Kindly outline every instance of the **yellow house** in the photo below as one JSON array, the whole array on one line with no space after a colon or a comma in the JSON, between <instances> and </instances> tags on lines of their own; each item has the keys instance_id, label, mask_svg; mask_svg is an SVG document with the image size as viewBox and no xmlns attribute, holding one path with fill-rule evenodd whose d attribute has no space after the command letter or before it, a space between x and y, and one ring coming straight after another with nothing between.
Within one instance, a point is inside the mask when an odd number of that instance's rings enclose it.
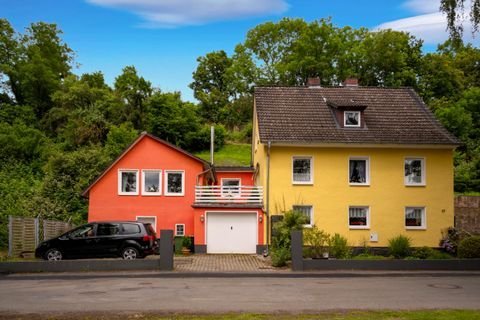
<instances>
[{"instance_id":1,"label":"yellow house","mask_svg":"<svg viewBox=\"0 0 480 320\"><path fill-rule=\"evenodd\" d=\"M256 184L265 186L264 208L270 218L292 209L300 210L309 217L309 225L315 225L331 234L338 233L346 237L352 246L365 246L380 247L388 245L388 240L401 234L410 237L414 246L438 246L442 230L454 225L453 162L453 151L459 141L445 130L412 88L392 88L360 87L354 82L353 86L327 87L314 86L298 87L257 87L255 91L254 120L252 142L252 159L257 171ZM266 225L266 242L269 237L270 226Z\"/></svg>"}]
</instances>

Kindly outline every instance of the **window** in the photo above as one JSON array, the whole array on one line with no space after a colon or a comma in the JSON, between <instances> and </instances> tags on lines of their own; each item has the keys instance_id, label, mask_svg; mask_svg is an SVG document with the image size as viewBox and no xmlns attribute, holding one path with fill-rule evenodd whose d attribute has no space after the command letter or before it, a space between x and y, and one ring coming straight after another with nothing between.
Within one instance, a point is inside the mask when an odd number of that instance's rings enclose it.
<instances>
[{"instance_id":1,"label":"window","mask_svg":"<svg viewBox=\"0 0 480 320\"><path fill-rule=\"evenodd\" d=\"M120 225L117 223L101 223L97 225L97 236L107 236L116 235L120 233Z\"/></svg>"},{"instance_id":2,"label":"window","mask_svg":"<svg viewBox=\"0 0 480 320\"><path fill-rule=\"evenodd\" d=\"M416 185L423 186L425 185L425 163L423 158L406 158L404 164L404 177L405 185L414 186Z\"/></svg>"},{"instance_id":3,"label":"window","mask_svg":"<svg viewBox=\"0 0 480 320\"><path fill-rule=\"evenodd\" d=\"M119 170L119 178L118 193L121 195L138 195L138 170Z\"/></svg>"},{"instance_id":4,"label":"window","mask_svg":"<svg viewBox=\"0 0 480 320\"><path fill-rule=\"evenodd\" d=\"M140 227L138 224L130 223L123 223L122 226L122 234L134 234L139 233L141 232Z\"/></svg>"},{"instance_id":5,"label":"window","mask_svg":"<svg viewBox=\"0 0 480 320\"><path fill-rule=\"evenodd\" d=\"M352 185L369 185L369 162L368 158L350 158L349 163L349 183Z\"/></svg>"},{"instance_id":6,"label":"window","mask_svg":"<svg viewBox=\"0 0 480 320\"><path fill-rule=\"evenodd\" d=\"M165 183L165 195L174 196L183 196L184 194L184 171L166 171L165 174L166 174Z\"/></svg>"},{"instance_id":7,"label":"window","mask_svg":"<svg viewBox=\"0 0 480 320\"><path fill-rule=\"evenodd\" d=\"M293 184L313 184L312 163L313 161L311 157L293 157Z\"/></svg>"},{"instance_id":8,"label":"window","mask_svg":"<svg viewBox=\"0 0 480 320\"><path fill-rule=\"evenodd\" d=\"M426 227L426 223L425 208L423 207L406 207L405 212L405 227L408 229L425 229Z\"/></svg>"},{"instance_id":9,"label":"window","mask_svg":"<svg viewBox=\"0 0 480 320\"><path fill-rule=\"evenodd\" d=\"M239 197L240 195L240 179L222 179L221 182L222 186L221 191L222 189L222 196L225 197Z\"/></svg>"},{"instance_id":10,"label":"window","mask_svg":"<svg viewBox=\"0 0 480 320\"><path fill-rule=\"evenodd\" d=\"M307 226L312 226L313 224L313 213L312 206L302 205L295 205L291 208L295 211L303 213L306 217L307 215L307 223L304 225Z\"/></svg>"},{"instance_id":11,"label":"window","mask_svg":"<svg viewBox=\"0 0 480 320\"><path fill-rule=\"evenodd\" d=\"M344 127L359 127L361 126L360 111L344 111Z\"/></svg>"},{"instance_id":12,"label":"window","mask_svg":"<svg viewBox=\"0 0 480 320\"><path fill-rule=\"evenodd\" d=\"M349 225L350 229L368 229L369 227L369 207L359 206L351 206L353 207L349 207Z\"/></svg>"},{"instance_id":13,"label":"window","mask_svg":"<svg viewBox=\"0 0 480 320\"><path fill-rule=\"evenodd\" d=\"M69 233L69 237L74 238L81 238L94 236L94 225L92 224L88 224L90 225L85 225L73 230Z\"/></svg>"},{"instance_id":14,"label":"window","mask_svg":"<svg viewBox=\"0 0 480 320\"><path fill-rule=\"evenodd\" d=\"M185 234L185 224L176 224L175 227L175 235L178 236L184 236Z\"/></svg>"},{"instance_id":15,"label":"window","mask_svg":"<svg viewBox=\"0 0 480 320\"><path fill-rule=\"evenodd\" d=\"M161 195L161 170L142 170L143 186L142 191L142 195Z\"/></svg>"},{"instance_id":16,"label":"window","mask_svg":"<svg viewBox=\"0 0 480 320\"><path fill-rule=\"evenodd\" d=\"M137 216L136 219L136 221L144 223L147 223L151 224L152 227L155 231L156 229L156 217L154 216Z\"/></svg>"}]
</instances>

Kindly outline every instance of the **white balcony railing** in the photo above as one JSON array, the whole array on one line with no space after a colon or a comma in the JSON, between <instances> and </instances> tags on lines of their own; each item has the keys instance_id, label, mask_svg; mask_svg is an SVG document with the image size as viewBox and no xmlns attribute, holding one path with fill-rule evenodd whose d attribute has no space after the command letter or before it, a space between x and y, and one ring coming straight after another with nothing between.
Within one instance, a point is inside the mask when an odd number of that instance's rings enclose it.
<instances>
[{"instance_id":1,"label":"white balcony railing","mask_svg":"<svg viewBox=\"0 0 480 320\"><path fill-rule=\"evenodd\" d=\"M263 186L197 186L195 188L195 203L212 204L257 204L261 205L263 202Z\"/></svg>"}]
</instances>

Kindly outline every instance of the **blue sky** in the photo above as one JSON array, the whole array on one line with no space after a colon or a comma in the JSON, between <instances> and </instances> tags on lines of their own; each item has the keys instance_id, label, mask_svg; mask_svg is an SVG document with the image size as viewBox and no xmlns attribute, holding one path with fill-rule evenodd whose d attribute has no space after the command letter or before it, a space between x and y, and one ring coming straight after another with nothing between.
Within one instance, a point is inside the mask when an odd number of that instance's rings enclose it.
<instances>
[{"instance_id":1,"label":"blue sky","mask_svg":"<svg viewBox=\"0 0 480 320\"><path fill-rule=\"evenodd\" d=\"M209 52L222 49L231 54L236 44L243 42L247 31L258 24L269 21L277 21L283 17L302 18L309 21L330 17L336 26L366 27L372 30L386 28L407 31L425 41L424 50L434 50L437 44L447 39L445 18L438 12L439 0L349 0L345 1L321 0L0 0L0 18L7 18L15 29L22 32L30 23L41 21L57 24L64 33L63 39L76 53L76 61L80 66L74 70L77 74L102 70L108 83L112 84L124 66L134 65L140 74L163 91L181 91L183 99L193 101L193 95L188 86L197 63L195 59ZM468 27L465 28L466 41L472 41ZM479 41L474 39L476 46Z\"/></svg>"}]
</instances>

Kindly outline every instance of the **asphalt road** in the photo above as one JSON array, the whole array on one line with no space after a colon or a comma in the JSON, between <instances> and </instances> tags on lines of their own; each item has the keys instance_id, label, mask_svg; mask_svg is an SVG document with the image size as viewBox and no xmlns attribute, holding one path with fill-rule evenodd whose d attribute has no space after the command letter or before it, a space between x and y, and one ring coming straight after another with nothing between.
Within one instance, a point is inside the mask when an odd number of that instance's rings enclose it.
<instances>
[{"instance_id":1,"label":"asphalt road","mask_svg":"<svg viewBox=\"0 0 480 320\"><path fill-rule=\"evenodd\" d=\"M368 277L340 278L334 277L312 278L164 278L146 275L139 277L48 277L28 278L3 276L0 280L0 312L26 313L73 312L119 312L126 311L196 313L252 312L259 313L286 312L292 313L358 309L380 310L387 309L403 310L422 309L480 309L480 276L431 277L427 276L405 277Z\"/></svg>"}]
</instances>

